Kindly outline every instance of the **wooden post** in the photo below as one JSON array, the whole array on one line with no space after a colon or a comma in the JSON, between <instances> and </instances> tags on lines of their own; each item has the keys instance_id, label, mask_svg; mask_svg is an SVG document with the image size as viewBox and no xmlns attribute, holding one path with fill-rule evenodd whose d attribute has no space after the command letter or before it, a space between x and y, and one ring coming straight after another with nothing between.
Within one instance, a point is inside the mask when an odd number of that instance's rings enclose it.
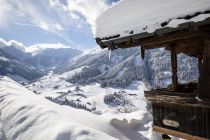
<instances>
[{"instance_id":1,"label":"wooden post","mask_svg":"<svg viewBox=\"0 0 210 140\"><path fill-rule=\"evenodd\" d=\"M198 63L199 75L201 73L202 65L202 57L200 55L198 58Z\"/></svg>"},{"instance_id":2,"label":"wooden post","mask_svg":"<svg viewBox=\"0 0 210 140\"><path fill-rule=\"evenodd\" d=\"M201 68L201 70L198 82L198 88L197 95L200 99L208 101L210 101L210 38L209 36L208 40L205 41L205 45L203 55L203 60Z\"/></svg>"},{"instance_id":3,"label":"wooden post","mask_svg":"<svg viewBox=\"0 0 210 140\"><path fill-rule=\"evenodd\" d=\"M141 48L141 58L144 59L145 55L145 51L142 45Z\"/></svg>"},{"instance_id":4,"label":"wooden post","mask_svg":"<svg viewBox=\"0 0 210 140\"><path fill-rule=\"evenodd\" d=\"M177 88L178 81L177 72L177 55L175 49L175 44L174 44L170 46L171 54L171 60L172 74L172 86L175 91Z\"/></svg>"}]
</instances>

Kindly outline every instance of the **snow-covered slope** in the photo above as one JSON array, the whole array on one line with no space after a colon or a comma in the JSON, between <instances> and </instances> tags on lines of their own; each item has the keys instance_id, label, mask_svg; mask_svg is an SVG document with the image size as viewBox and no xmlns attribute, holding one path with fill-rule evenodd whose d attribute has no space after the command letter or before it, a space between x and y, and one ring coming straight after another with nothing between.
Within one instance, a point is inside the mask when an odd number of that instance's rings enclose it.
<instances>
[{"instance_id":1,"label":"snow-covered slope","mask_svg":"<svg viewBox=\"0 0 210 140\"><path fill-rule=\"evenodd\" d=\"M97 18L96 23L96 28L93 32L95 33L95 37L103 38L113 36L120 35L120 37L129 35L132 33L137 34L135 33L149 32L149 33L153 32L157 29L168 27L178 27L180 24L188 22L195 22L202 21L210 17L210 13L209 12L210 8L210 4L209 0L122 0L117 3L108 9Z\"/></svg>"},{"instance_id":2,"label":"snow-covered slope","mask_svg":"<svg viewBox=\"0 0 210 140\"><path fill-rule=\"evenodd\" d=\"M25 64L20 61L19 61L7 53L3 51L0 48L0 75L6 75L17 81L21 83L31 81L41 77L43 74L42 72L27 64Z\"/></svg>"},{"instance_id":3,"label":"snow-covered slope","mask_svg":"<svg viewBox=\"0 0 210 140\"><path fill-rule=\"evenodd\" d=\"M42 140L47 138L49 140L84 140L88 139L92 140L117 139L124 140L131 139L129 140L144 139L151 139L152 135L151 130L151 116L148 112L141 110L136 111L132 113L126 114L115 114L105 113L99 116L89 112L72 108L67 106L62 106L58 105L39 96L28 90L22 86L17 83L6 77L1 77L0 82L0 139L3 140ZM94 98L100 99L96 95ZM99 97L102 95L100 93Z\"/></svg>"}]
</instances>

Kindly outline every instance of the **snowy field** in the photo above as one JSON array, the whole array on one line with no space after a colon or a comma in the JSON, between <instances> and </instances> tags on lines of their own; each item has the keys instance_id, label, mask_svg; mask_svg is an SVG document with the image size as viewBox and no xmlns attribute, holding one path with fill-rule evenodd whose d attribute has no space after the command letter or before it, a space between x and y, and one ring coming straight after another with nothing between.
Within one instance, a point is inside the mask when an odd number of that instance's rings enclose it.
<instances>
[{"instance_id":1,"label":"snowy field","mask_svg":"<svg viewBox=\"0 0 210 140\"><path fill-rule=\"evenodd\" d=\"M74 85L66 81L70 77L81 70L81 68L64 73L65 74L57 75L50 73L50 74L31 84L26 86L30 90L39 95L60 104L68 104L65 102L73 102L77 104L83 105L90 109L95 108L95 112L98 114L108 115L107 114L113 115L117 115L123 113L127 111L128 113L140 110L147 110L147 103L144 97L144 90L147 90L143 82L135 81L128 87L126 89L116 88L100 88L100 84L96 83L89 85Z\"/></svg>"},{"instance_id":2,"label":"snowy field","mask_svg":"<svg viewBox=\"0 0 210 140\"><path fill-rule=\"evenodd\" d=\"M37 95L14 81L6 77L1 77L0 88L0 131L0 140L41 140L46 139L52 140L87 139L93 140L106 139L117 139L124 140L129 139L133 140L140 139L145 139L147 140L152 139L152 117L150 113L145 110L145 103L142 97L143 89L139 90L137 85L136 91L128 89L121 93L126 94L123 98L127 104L134 108L130 113L124 113L121 111L124 104L121 103L121 97L117 98L119 94L117 92L120 92L120 89L108 89L111 92L116 92L113 96L116 97L116 101L111 100L104 102L105 93L106 94L112 95L112 93L107 93L107 89L103 89L96 84L89 86L77 87L79 86L68 85L57 76L48 75L39 82L36 82L34 87L40 92L37 87L39 86L38 83L42 86L44 92ZM61 92L65 92L65 90L72 90L69 95L65 93L65 100L74 100L79 101L77 95L83 104L88 103L91 107L91 112L83 109L78 109L65 105L62 106L43 98L52 95L52 99L60 96ZM55 93L50 93L50 87L55 85L56 82L60 86ZM57 81L40 83L49 78ZM142 89L143 84L138 83ZM33 83L27 88L32 88ZM68 86L65 88L61 88L61 86ZM142 103L138 101L142 99ZM48 89L44 87L47 85Z\"/></svg>"}]
</instances>

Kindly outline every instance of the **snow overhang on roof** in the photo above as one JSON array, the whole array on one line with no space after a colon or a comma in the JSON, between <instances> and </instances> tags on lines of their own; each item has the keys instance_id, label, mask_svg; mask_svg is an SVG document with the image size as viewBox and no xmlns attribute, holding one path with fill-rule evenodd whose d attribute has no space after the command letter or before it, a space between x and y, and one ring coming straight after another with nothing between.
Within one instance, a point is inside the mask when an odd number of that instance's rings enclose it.
<instances>
[{"instance_id":1,"label":"snow overhang on roof","mask_svg":"<svg viewBox=\"0 0 210 140\"><path fill-rule=\"evenodd\" d=\"M132 40L146 38L158 35L160 36L163 34L187 29L198 26L202 26L210 23L210 0L122 0L116 4L108 9L97 18L96 21L95 37L98 44L103 48L113 46L109 44L117 44L125 42ZM116 47L121 47L120 45Z\"/></svg>"}]
</instances>

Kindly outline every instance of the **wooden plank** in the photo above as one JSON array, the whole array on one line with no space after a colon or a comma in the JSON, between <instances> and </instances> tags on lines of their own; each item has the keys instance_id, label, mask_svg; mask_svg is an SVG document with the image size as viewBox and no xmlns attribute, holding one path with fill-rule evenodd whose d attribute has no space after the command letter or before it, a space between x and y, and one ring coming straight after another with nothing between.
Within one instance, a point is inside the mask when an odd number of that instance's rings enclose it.
<instances>
[{"instance_id":1,"label":"wooden plank","mask_svg":"<svg viewBox=\"0 0 210 140\"><path fill-rule=\"evenodd\" d=\"M195 136L188 134L180 132L173 130L168 129L159 127L157 126L153 126L153 131L154 131L158 132L163 133L177 137L189 140L208 140L206 138L202 138L202 137Z\"/></svg>"}]
</instances>

